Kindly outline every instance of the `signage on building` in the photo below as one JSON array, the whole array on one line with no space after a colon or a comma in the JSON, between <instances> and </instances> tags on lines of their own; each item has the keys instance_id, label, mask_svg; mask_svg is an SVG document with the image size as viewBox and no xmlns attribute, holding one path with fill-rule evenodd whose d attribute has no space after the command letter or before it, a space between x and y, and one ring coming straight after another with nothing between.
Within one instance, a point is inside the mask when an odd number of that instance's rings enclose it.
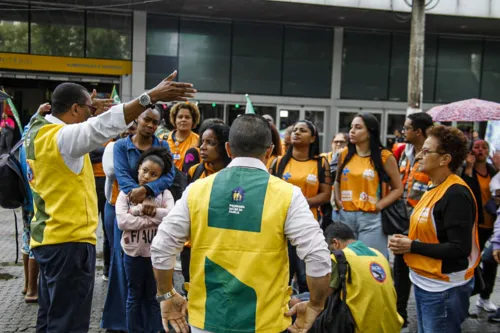
<instances>
[{"instance_id":1,"label":"signage on building","mask_svg":"<svg viewBox=\"0 0 500 333\"><path fill-rule=\"evenodd\" d=\"M114 75L118 76L132 74L132 62L124 60L114 60L100 59L82 58L64 57L46 56L25 54L5 53L0 53L0 69L6 69L49 72L55 72L104 75Z\"/></svg>"}]
</instances>

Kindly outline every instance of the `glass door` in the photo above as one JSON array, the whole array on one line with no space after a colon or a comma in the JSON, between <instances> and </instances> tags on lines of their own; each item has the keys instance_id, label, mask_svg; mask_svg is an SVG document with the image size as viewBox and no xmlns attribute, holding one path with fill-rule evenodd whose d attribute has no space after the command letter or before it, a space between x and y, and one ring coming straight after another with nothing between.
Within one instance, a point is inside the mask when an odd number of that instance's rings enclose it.
<instances>
[{"instance_id":1,"label":"glass door","mask_svg":"<svg viewBox=\"0 0 500 333\"><path fill-rule=\"evenodd\" d=\"M402 131L406 118L406 111L387 111L385 114L386 119L385 123L386 123L384 134L385 132L385 143L382 141L388 149L392 149L394 143L399 142L403 140Z\"/></svg>"},{"instance_id":2,"label":"glass door","mask_svg":"<svg viewBox=\"0 0 500 333\"><path fill-rule=\"evenodd\" d=\"M287 127L291 126L298 121L304 119L311 121L315 125L319 133L320 149L322 153L325 148L323 145L324 144L325 120L326 108L322 107L302 106L284 106L278 106L278 111L279 115L277 124L279 129L282 136Z\"/></svg>"}]
</instances>

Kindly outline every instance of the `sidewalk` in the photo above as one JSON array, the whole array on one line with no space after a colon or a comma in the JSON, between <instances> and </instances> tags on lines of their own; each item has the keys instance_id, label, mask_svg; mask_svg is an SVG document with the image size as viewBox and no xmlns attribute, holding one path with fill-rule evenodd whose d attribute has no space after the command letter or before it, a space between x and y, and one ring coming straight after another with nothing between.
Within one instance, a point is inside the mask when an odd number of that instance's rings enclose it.
<instances>
[{"instance_id":1,"label":"sidewalk","mask_svg":"<svg viewBox=\"0 0 500 333\"><path fill-rule=\"evenodd\" d=\"M14 264L15 257L14 218L12 211L0 209L0 325L0 332L4 333L17 332L35 332L37 309L37 304L26 304L21 293L24 282L23 277L22 256L19 251L19 264ZM98 236L100 240L97 247L97 253L96 274L90 332L95 333L105 331L99 328L108 283L102 280L103 265L102 260L102 232L98 227ZM478 318L470 318L464 323L462 331L468 333L500 333L500 324L492 324L487 322L487 313L478 310L475 304L477 297L472 298L470 312L478 314ZM415 306L412 296L408 309L410 320L409 332L417 332ZM497 278L496 288L491 300L500 306L500 274ZM21 243L22 222L20 210L17 210L19 234L19 242ZM178 272L176 277L181 276Z\"/></svg>"}]
</instances>

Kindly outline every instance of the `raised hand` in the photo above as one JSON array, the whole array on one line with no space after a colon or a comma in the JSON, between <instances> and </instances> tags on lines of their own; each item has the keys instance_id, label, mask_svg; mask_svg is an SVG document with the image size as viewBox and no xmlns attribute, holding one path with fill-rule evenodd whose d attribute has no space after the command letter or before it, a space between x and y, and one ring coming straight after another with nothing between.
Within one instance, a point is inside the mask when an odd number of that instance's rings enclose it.
<instances>
[{"instance_id":1,"label":"raised hand","mask_svg":"<svg viewBox=\"0 0 500 333\"><path fill-rule=\"evenodd\" d=\"M177 77L177 71L175 71L158 84L155 88L151 89L148 93L153 103L161 102L176 101L186 101L190 98L193 98L196 91L191 83L186 83L172 81Z\"/></svg>"}]
</instances>

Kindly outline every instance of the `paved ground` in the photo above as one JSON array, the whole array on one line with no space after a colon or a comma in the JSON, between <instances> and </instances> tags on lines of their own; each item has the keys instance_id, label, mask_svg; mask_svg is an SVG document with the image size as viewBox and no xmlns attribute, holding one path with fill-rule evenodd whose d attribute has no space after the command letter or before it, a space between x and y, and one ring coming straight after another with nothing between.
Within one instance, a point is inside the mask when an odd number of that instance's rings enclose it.
<instances>
[{"instance_id":1,"label":"paved ground","mask_svg":"<svg viewBox=\"0 0 500 333\"><path fill-rule=\"evenodd\" d=\"M14 264L15 256L14 216L12 211L0 209L0 329L1 333L20 332L35 332L35 328L37 308L36 304L26 304L21 293L24 283L21 256L19 264ZM97 249L98 255L96 276L90 332L104 332L99 326L108 284L102 280L102 246L100 241ZM475 306L476 296L471 301L470 313L477 313L477 318L470 318L463 324L463 332L500 333L500 324L494 324L488 323L486 318L487 314L483 311L479 311ZM415 321L416 316L414 303L412 298L409 305L410 323L409 332L417 332ZM495 292L491 299L500 306L500 275L498 276ZM20 233L22 230L21 214L18 210L18 226ZM98 237L102 237L99 229Z\"/></svg>"}]
</instances>

